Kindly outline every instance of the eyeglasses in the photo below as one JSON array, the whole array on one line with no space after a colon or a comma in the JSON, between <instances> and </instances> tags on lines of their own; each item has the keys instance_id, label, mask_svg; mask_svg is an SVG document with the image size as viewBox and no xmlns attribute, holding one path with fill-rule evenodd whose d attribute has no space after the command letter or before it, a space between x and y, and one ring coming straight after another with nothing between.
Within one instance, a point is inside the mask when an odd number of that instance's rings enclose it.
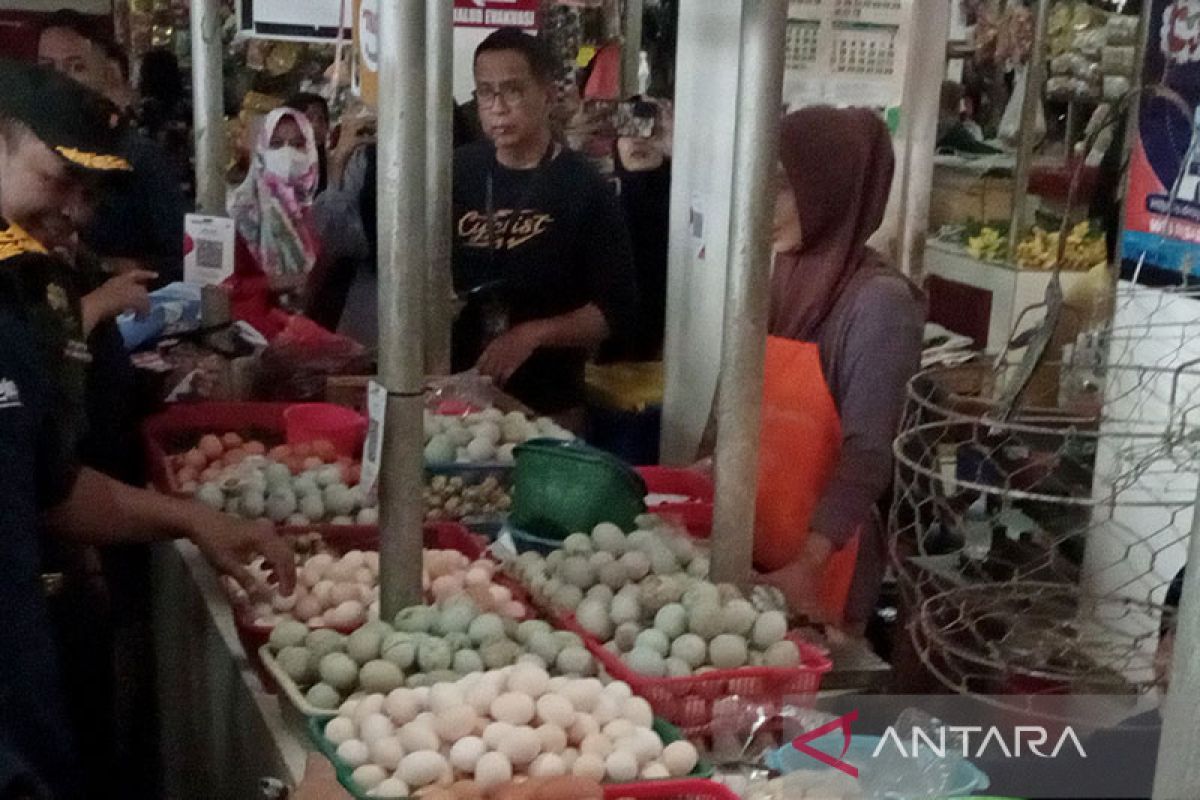
<instances>
[{"instance_id":1,"label":"eyeglasses","mask_svg":"<svg viewBox=\"0 0 1200 800\"><path fill-rule=\"evenodd\" d=\"M498 87L485 84L480 85L474 92L474 96L480 108L492 108L496 103L497 99L503 99L506 106L520 105L526 97L527 87L523 82L503 82Z\"/></svg>"}]
</instances>

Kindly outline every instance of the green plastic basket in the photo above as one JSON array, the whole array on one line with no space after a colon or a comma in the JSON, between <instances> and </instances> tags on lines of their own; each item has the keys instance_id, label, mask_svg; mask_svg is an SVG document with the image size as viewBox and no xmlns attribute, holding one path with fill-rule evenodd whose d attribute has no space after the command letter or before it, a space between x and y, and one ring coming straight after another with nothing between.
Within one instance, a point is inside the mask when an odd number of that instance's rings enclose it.
<instances>
[{"instance_id":1,"label":"green plastic basket","mask_svg":"<svg viewBox=\"0 0 1200 800\"><path fill-rule=\"evenodd\" d=\"M626 530L633 529L637 517L645 512L646 487L642 478L630 467L612 455L580 443L538 439L521 445L515 449L516 463L510 520L514 526L536 537L561 540L575 532L589 532L600 522L611 522Z\"/></svg>"},{"instance_id":2,"label":"green plastic basket","mask_svg":"<svg viewBox=\"0 0 1200 800\"><path fill-rule=\"evenodd\" d=\"M330 720L311 717L308 720L308 732L317 749L334 765L339 782L356 800L369 800L366 796L352 780L353 769L339 758L335 748L324 735L324 731ZM666 721L656 717L651 726L664 745L683 739L681 731ZM701 759L687 778L709 779L714 775L713 765Z\"/></svg>"}]
</instances>

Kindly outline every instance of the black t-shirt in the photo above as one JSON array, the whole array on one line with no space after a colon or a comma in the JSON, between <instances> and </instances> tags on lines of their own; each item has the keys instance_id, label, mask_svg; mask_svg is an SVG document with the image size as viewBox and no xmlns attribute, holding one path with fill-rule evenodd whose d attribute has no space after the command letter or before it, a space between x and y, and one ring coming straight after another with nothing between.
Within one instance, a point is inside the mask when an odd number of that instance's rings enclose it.
<instances>
[{"instance_id":1,"label":"black t-shirt","mask_svg":"<svg viewBox=\"0 0 1200 800\"><path fill-rule=\"evenodd\" d=\"M47 355L61 340L59 331L47 331L40 309L42 298L29 296L30 276L50 274L59 267L49 257L26 251L8 226L0 219L0 454L0 597L0 650L7 660L0 681L0 797L16 783L34 781L49 789L56 798L78 797L74 758L47 606L40 579L41 545L39 538L39 513L64 501L74 483L73 434L63 426L71 416L61 411L63 385L59 373L65 355L48 362Z\"/></svg>"},{"instance_id":2,"label":"black t-shirt","mask_svg":"<svg viewBox=\"0 0 1200 800\"><path fill-rule=\"evenodd\" d=\"M455 289L468 303L454 325L454 369L470 369L481 354L499 317L510 327L533 320L559 316L594 303L606 317L613 340L629 336L636 313L636 282L629 234L612 191L579 153L563 150L535 169L513 171L498 164L491 143L476 143L456 151L453 190L454 219L453 266ZM540 349L511 379L506 390L540 413L554 413L581 405L584 397L584 349ZM496 234L489 236L488 182L492 175L492 208Z\"/></svg>"},{"instance_id":3,"label":"black t-shirt","mask_svg":"<svg viewBox=\"0 0 1200 800\"><path fill-rule=\"evenodd\" d=\"M624 349L608 349L609 358L639 361L659 360L662 355L665 327L669 238L671 163L668 159L658 169L643 171L627 171L622 165L618 154L615 161L614 181L631 235L636 267L636 276L639 295L637 321Z\"/></svg>"}]
</instances>

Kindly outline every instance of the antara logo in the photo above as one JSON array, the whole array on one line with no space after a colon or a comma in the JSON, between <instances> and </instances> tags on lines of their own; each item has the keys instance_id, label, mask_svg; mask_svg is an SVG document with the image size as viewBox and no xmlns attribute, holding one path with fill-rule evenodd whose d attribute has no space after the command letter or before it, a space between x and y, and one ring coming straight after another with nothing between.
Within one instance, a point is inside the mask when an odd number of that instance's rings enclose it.
<instances>
[{"instance_id":1,"label":"antara logo","mask_svg":"<svg viewBox=\"0 0 1200 800\"><path fill-rule=\"evenodd\" d=\"M1081 759L1088 756L1072 726L1066 726L1055 740L1046 728L1038 726L1017 726L1007 735L997 726L942 726L935 735L914 726L907 740L889 725L870 756L877 759L887 748L892 748L903 758L921 758L923 754L944 759L949 751L967 759L980 759L987 755L1001 754L1007 758L1019 758L1026 754L1041 758L1055 758L1067 746L1073 747ZM824 764L855 778L859 778L859 768L843 760L851 745L851 723L859 718L856 710L801 735L791 742L794 748ZM836 757L815 748L809 743L835 730L843 732L841 753ZM1045 749L1053 739L1053 749Z\"/></svg>"}]
</instances>

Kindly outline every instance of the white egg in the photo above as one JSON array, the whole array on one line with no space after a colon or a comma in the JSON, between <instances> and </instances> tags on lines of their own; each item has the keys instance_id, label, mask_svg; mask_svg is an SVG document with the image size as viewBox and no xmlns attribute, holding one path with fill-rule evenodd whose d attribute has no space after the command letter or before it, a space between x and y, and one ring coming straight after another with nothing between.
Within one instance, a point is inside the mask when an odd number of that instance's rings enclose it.
<instances>
[{"instance_id":1,"label":"white egg","mask_svg":"<svg viewBox=\"0 0 1200 800\"><path fill-rule=\"evenodd\" d=\"M399 739L393 736L389 736L378 739L369 745L371 761L391 773L396 770L405 753Z\"/></svg>"},{"instance_id":2,"label":"white egg","mask_svg":"<svg viewBox=\"0 0 1200 800\"><path fill-rule=\"evenodd\" d=\"M554 724L549 723L539 726L536 730L541 742L541 749L543 753L562 753L567 747L568 739L564 728Z\"/></svg>"},{"instance_id":3,"label":"white egg","mask_svg":"<svg viewBox=\"0 0 1200 800\"><path fill-rule=\"evenodd\" d=\"M637 779L639 766L636 757L627 751L623 750L616 750L605 759L605 770L608 780L615 783L627 783Z\"/></svg>"},{"instance_id":4,"label":"white egg","mask_svg":"<svg viewBox=\"0 0 1200 800\"><path fill-rule=\"evenodd\" d=\"M410 790L406 784L398 778L393 777L384 780L374 789L368 792L368 796L374 798L379 798L382 800L402 800L411 794Z\"/></svg>"},{"instance_id":5,"label":"white egg","mask_svg":"<svg viewBox=\"0 0 1200 800\"><path fill-rule=\"evenodd\" d=\"M488 748L484 741L476 736L466 736L453 743L449 752L449 760L451 765L462 774L473 774L480 758L487 752Z\"/></svg>"},{"instance_id":6,"label":"white egg","mask_svg":"<svg viewBox=\"0 0 1200 800\"><path fill-rule=\"evenodd\" d=\"M397 776L411 787L420 788L438 781L449 772L449 766L446 760L438 751L423 751L421 752L411 752L402 759L397 770Z\"/></svg>"},{"instance_id":7,"label":"white egg","mask_svg":"<svg viewBox=\"0 0 1200 800\"><path fill-rule=\"evenodd\" d=\"M499 689L492 680L481 680L470 690L466 694L466 703L472 707L478 715L489 715L492 704L499 697Z\"/></svg>"},{"instance_id":8,"label":"white egg","mask_svg":"<svg viewBox=\"0 0 1200 800\"><path fill-rule=\"evenodd\" d=\"M562 696L553 694L546 694L538 698L536 705L538 718L544 723L554 724L564 730L572 725L575 719L575 710L568 699Z\"/></svg>"},{"instance_id":9,"label":"white egg","mask_svg":"<svg viewBox=\"0 0 1200 800\"><path fill-rule=\"evenodd\" d=\"M637 728L629 721L623 718L619 718L608 723L602 729L603 734L607 736L614 742L632 736Z\"/></svg>"},{"instance_id":10,"label":"white egg","mask_svg":"<svg viewBox=\"0 0 1200 800\"><path fill-rule=\"evenodd\" d=\"M355 726L352 720L344 716L340 716L329 721L325 728L324 733L325 738L335 746L340 746L341 744L354 738L356 733Z\"/></svg>"},{"instance_id":11,"label":"white egg","mask_svg":"<svg viewBox=\"0 0 1200 800\"><path fill-rule=\"evenodd\" d=\"M395 725L404 725L414 720L417 715L421 710L421 705L416 694L413 690L405 688L398 688L389 693L384 702L384 709Z\"/></svg>"},{"instance_id":12,"label":"white egg","mask_svg":"<svg viewBox=\"0 0 1200 800\"><path fill-rule=\"evenodd\" d=\"M387 775L383 767L375 764L364 764L353 771L351 780L360 790L368 792L376 787L386 779Z\"/></svg>"},{"instance_id":13,"label":"white egg","mask_svg":"<svg viewBox=\"0 0 1200 800\"><path fill-rule=\"evenodd\" d=\"M464 697L463 693L456 684L447 683L433 685L430 690L429 707L434 714L440 714L450 709L461 707L464 703Z\"/></svg>"},{"instance_id":14,"label":"white egg","mask_svg":"<svg viewBox=\"0 0 1200 800\"><path fill-rule=\"evenodd\" d=\"M517 692L528 696L534 699L540 698L547 689L550 678L546 670L530 664L525 663L516 665L508 680L508 687L511 692Z\"/></svg>"},{"instance_id":15,"label":"white egg","mask_svg":"<svg viewBox=\"0 0 1200 800\"><path fill-rule=\"evenodd\" d=\"M381 713L374 713L363 720L359 731L361 739L370 746L379 739L391 737L394 732L394 725L388 717Z\"/></svg>"},{"instance_id":16,"label":"white egg","mask_svg":"<svg viewBox=\"0 0 1200 800\"><path fill-rule=\"evenodd\" d=\"M669 770L661 762L652 762L644 767L640 774L641 779L649 781L667 779L671 777Z\"/></svg>"},{"instance_id":17,"label":"white egg","mask_svg":"<svg viewBox=\"0 0 1200 800\"><path fill-rule=\"evenodd\" d=\"M617 743L617 749L626 749L633 753L637 758L640 765L644 766L661 756L663 749L662 743L658 735L651 730L638 728Z\"/></svg>"},{"instance_id":18,"label":"white egg","mask_svg":"<svg viewBox=\"0 0 1200 800\"><path fill-rule=\"evenodd\" d=\"M348 627L360 624L365 620L365 607L359 600L347 600L326 613L326 619L329 624L340 627L344 626Z\"/></svg>"},{"instance_id":19,"label":"white egg","mask_svg":"<svg viewBox=\"0 0 1200 800\"><path fill-rule=\"evenodd\" d=\"M370 757L369 749L367 744L357 739L350 739L339 745L336 752L339 759L349 766L355 768L368 762Z\"/></svg>"},{"instance_id":20,"label":"white egg","mask_svg":"<svg viewBox=\"0 0 1200 800\"><path fill-rule=\"evenodd\" d=\"M622 709L622 716L636 726L644 728L650 728L653 721L653 712L649 702L640 697L632 697L624 702Z\"/></svg>"},{"instance_id":21,"label":"white egg","mask_svg":"<svg viewBox=\"0 0 1200 800\"><path fill-rule=\"evenodd\" d=\"M599 782L604 780L606 772L605 761L599 757L588 753L581 753L572 766L571 771L574 776L588 780Z\"/></svg>"},{"instance_id":22,"label":"white egg","mask_svg":"<svg viewBox=\"0 0 1200 800\"><path fill-rule=\"evenodd\" d=\"M615 748L613 742L610 737L602 733L589 734L579 745L580 753L596 755L601 758L605 758L613 752Z\"/></svg>"},{"instance_id":23,"label":"white egg","mask_svg":"<svg viewBox=\"0 0 1200 800\"><path fill-rule=\"evenodd\" d=\"M575 721L568 731L569 742L578 746L587 736L600 732L600 725L591 715L582 713L577 713Z\"/></svg>"},{"instance_id":24,"label":"white egg","mask_svg":"<svg viewBox=\"0 0 1200 800\"><path fill-rule=\"evenodd\" d=\"M532 777L555 777L565 775L567 771L565 763L559 755L552 753L542 753L529 765L528 774Z\"/></svg>"},{"instance_id":25,"label":"white egg","mask_svg":"<svg viewBox=\"0 0 1200 800\"><path fill-rule=\"evenodd\" d=\"M353 718L352 717L361 699L360 696L353 696L342 703L338 710L339 717Z\"/></svg>"},{"instance_id":26,"label":"white egg","mask_svg":"<svg viewBox=\"0 0 1200 800\"><path fill-rule=\"evenodd\" d=\"M603 726L608 724L620 716L623 705L623 701L617 699L614 696L602 693L595 703L592 714L598 724Z\"/></svg>"},{"instance_id":27,"label":"white egg","mask_svg":"<svg viewBox=\"0 0 1200 800\"><path fill-rule=\"evenodd\" d=\"M677 741L665 746L662 755L662 762L672 777L682 777L691 773L695 768L698 761L698 754L695 747L688 741Z\"/></svg>"},{"instance_id":28,"label":"white egg","mask_svg":"<svg viewBox=\"0 0 1200 800\"><path fill-rule=\"evenodd\" d=\"M514 726L504 722L494 722L486 726L482 736L483 740L489 749L497 750L504 739L511 735Z\"/></svg>"},{"instance_id":29,"label":"white egg","mask_svg":"<svg viewBox=\"0 0 1200 800\"><path fill-rule=\"evenodd\" d=\"M535 710L535 704L533 699L526 695L515 692L507 692L499 696L491 705L491 716L496 720L514 725L526 725L534 718Z\"/></svg>"},{"instance_id":30,"label":"white egg","mask_svg":"<svg viewBox=\"0 0 1200 800\"><path fill-rule=\"evenodd\" d=\"M444 710L436 715L435 730L443 742L450 743L454 742L469 734L475 729L477 717L473 709L465 705L461 705Z\"/></svg>"},{"instance_id":31,"label":"white egg","mask_svg":"<svg viewBox=\"0 0 1200 800\"><path fill-rule=\"evenodd\" d=\"M353 717L355 724L361 728L368 718L382 712L384 703L386 699L383 695L375 694L371 694L360 697L353 713Z\"/></svg>"},{"instance_id":32,"label":"white egg","mask_svg":"<svg viewBox=\"0 0 1200 800\"><path fill-rule=\"evenodd\" d=\"M570 772L574 765L580 754L577 749L568 747L563 750L560 754L567 771Z\"/></svg>"},{"instance_id":33,"label":"white egg","mask_svg":"<svg viewBox=\"0 0 1200 800\"><path fill-rule=\"evenodd\" d=\"M513 774L512 766L505 755L499 752L490 752L485 754L478 760L474 773L475 781L479 788L485 791L491 788L511 781Z\"/></svg>"},{"instance_id":34,"label":"white egg","mask_svg":"<svg viewBox=\"0 0 1200 800\"><path fill-rule=\"evenodd\" d=\"M524 767L531 763L541 752L541 740L533 728L526 726L519 726L514 728L511 734L502 741L497 749L506 755L512 765L516 768Z\"/></svg>"},{"instance_id":35,"label":"white egg","mask_svg":"<svg viewBox=\"0 0 1200 800\"><path fill-rule=\"evenodd\" d=\"M398 738L406 753L412 754L422 751L437 751L440 745L439 737L429 725L415 721L402 726L398 733ZM408 778L403 778L408 782Z\"/></svg>"},{"instance_id":36,"label":"white egg","mask_svg":"<svg viewBox=\"0 0 1200 800\"><path fill-rule=\"evenodd\" d=\"M600 681L594 678L585 678L568 682L561 691L562 695L568 699L576 710L590 714L593 710L597 701L603 690L603 686Z\"/></svg>"},{"instance_id":37,"label":"white egg","mask_svg":"<svg viewBox=\"0 0 1200 800\"><path fill-rule=\"evenodd\" d=\"M633 696L632 688L625 681L615 681L604 687L603 694L613 697L623 704L624 701Z\"/></svg>"}]
</instances>

